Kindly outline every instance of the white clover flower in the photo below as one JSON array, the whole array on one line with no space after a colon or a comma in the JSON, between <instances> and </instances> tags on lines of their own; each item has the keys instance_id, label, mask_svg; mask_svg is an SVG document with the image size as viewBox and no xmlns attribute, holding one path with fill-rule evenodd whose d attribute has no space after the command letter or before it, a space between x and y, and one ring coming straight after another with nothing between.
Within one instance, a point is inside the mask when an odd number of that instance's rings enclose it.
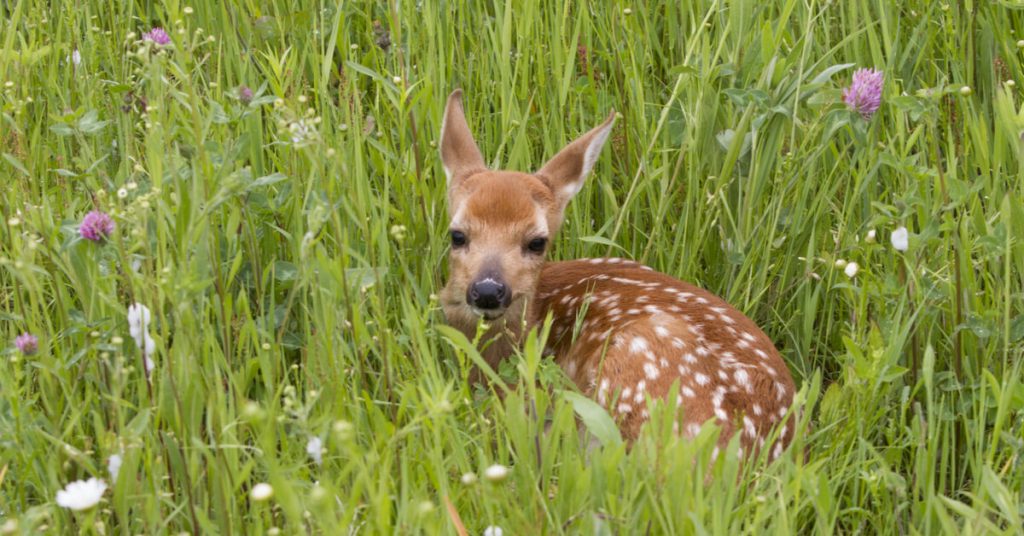
<instances>
[{"instance_id":1,"label":"white clover flower","mask_svg":"<svg viewBox=\"0 0 1024 536\"><path fill-rule=\"evenodd\" d=\"M144 305L137 303L128 307L128 321L131 334L133 338L140 339L145 331L151 320L151 311Z\"/></svg>"},{"instance_id":2,"label":"white clover flower","mask_svg":"<svg viewBox=\"0 0 1024 536\"><path fill-rule=\"evenodd\" d=\"M875 229L871 229L866 233L865 240L866 243L874 243L876 239L876 234L877 234Z\"/></svg>"},{"instance_id":3,"label":"white clover flower","mask_svg":"<svg viewBox=\"0 0 1024 536\"><path fill-rule=\"evenodd\" d=\"M128 320L130 333L135 341L137 347L142 351L144 360L145 372L148 374L153 370L154 363L151 357L155 353L156 347L155 342L149 334L148 330L151 320L151 314L149 309L141 304L137 303L128 307Z\"/></svg>"},{"instance_id":4,"label":"white clover flower","mask_svg":"<svg viewBox=\"0 0 1024 536\"><path fill-rule=\"evenodd\" d=\"M273 495L274 491L272 486L267 483L258 483L251 489L250 495L253 501L261 502L270 499Z\"/></svg>"},{"instance_id":5,"label":"white clover flower","mask_svg":"<svg viewBox=\"0 0 1024 536\"><path fill-rule=\"evenodd\" d=\"M499 464L495 464L485 469L484 476L488 481L495 482L500 482L507 478L509 471L507 467Z\"/></svg>"},{"instance_id":6,"label":"white clover flower","mask_svg":"<svg viewBox=\"0 0 1024 536\"><path fill-rule=\"evenodd\" d=\"M461 482L465 485L471 485L477 482L477 475L472 472L466 472L461 477Z\"/></svg>"},{"instance_id":7,"label":"white clover flower","mask_svg":"<svg viewBox=\"0 0 1024 536\"><path fill-rule=\"evenodd\" d=\"M291 142L296 145L301 145L314 139L316 135L314 128L304 119L299 120L291 123L288 128L291 134Z\"/></svg>"},{"instance_id":8,"label":"white clover flower","mask_svg":"<svg viewBox=\"0 0 1024 536\"><path fill-rule=\"evenodd\" d=\"M106 483L102 480L94 478L83 481L81 480L69 483L63 490L57 492L56 499L56 503L62 507L77 511L87 510L98 504L107 487Z\"/></svg>"},{"instance_id":9,"label":"white clover flower","mask_svg":"<svg viewBox=\"0 0 1024 536\"><path fill-rule=\"evenodd\" d=\"M77 48L73 50L70 56L70 60L73 65L77 67L81 65L82 57L80 52Z\"/></svg>"},{"instance_id":10,"label":"white clover flower","mask_svg":"<svg viewBox=\"0 0 1024 536\"><path fill-rule=\"evenodd\" d=\"M859 270L859 265L855 262L849 262L846 266L844 270L845 275L852 279L856 276Z\"/></svg>"},{"instance_id":11,"label":"white clover flower","mask_svg":"<svg viewBox=\"0 0 1024 536\"><path fill-rule=\"evenodd\" d=\"M318 465L322 465L323 444L321 438L315 436L311 436L308 441L306 447L306 452L313 461Z\"/></svg>"},{"instance_id":12,"label":"white clover flower","mask_svg":"<svg viewBox=\"0 0 1024 536\"><path fill-rule=\"evenodd\" d=\"M844 259L839 258L841 259L836 259L834 264L836 267L841 269L846 267L848 262Z\"/></svg>"},{"instance_id":13,"label":"white clover flower","mask_svg":"<svg viewBox=\"0 0 1024 536\"><path fill-rule=\"evenodd\" d=\"M894 249L903 252L908 250L909 244L909 234L907 229L904 225L891 232L891 242Z\"/></svg>"},{"instance_id":14,"label":"white clover flower","mask_svg":"<svg viewBox=\"0 0 1024 536\"><path fill-rule=\"evenodd\" d=\"M108 459L107 463L107 467L111 477L112 482L116 483L118 476L123 460L121 454L112 454Z\"/></svg>"},{"instance_id":15,"label":"white clover flower","mask_svg":"<svg viewBox=\"0 0 1024 536\"><path fill-rule=\"evenodd\" d=\"M503 536L503 531L501 527L497 526L489 526L484 529L483 536Z\"/></svg>"}]
</instances>

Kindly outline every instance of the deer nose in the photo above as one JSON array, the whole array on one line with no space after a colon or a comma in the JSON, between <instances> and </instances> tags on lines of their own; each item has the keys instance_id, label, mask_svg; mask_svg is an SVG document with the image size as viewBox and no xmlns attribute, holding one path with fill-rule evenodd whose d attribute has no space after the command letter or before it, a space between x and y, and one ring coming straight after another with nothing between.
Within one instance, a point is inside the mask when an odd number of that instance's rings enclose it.
<instances>
[{"instance_id":1,"label":"deer nose","mask_svg":"<svg viewBox=\"0 0 1024 536\"><path fill-rule=\"evenodd\" d=\"M509 295L506 285L503 283L491 278L486 278L472 284L468 291L467 301L476 308L484 310L491 310L508 306L509 300Z\"/></svg>"}]
</instances>

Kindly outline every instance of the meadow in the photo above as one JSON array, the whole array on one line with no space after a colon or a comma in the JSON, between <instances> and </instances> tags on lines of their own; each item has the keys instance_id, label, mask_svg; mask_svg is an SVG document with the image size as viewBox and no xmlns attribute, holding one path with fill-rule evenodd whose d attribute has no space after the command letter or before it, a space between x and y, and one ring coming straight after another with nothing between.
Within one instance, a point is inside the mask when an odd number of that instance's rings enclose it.
<instances>
[{"instance_id":1,"label":"meadow","mask_svg":"<svg viewBox=\"0 0 1024 536\"><path fill-rule=\"evenodd\" d=\"M1020 1L848 0L581 2L304 1L146 2L17 0L0 4L0 358L0 533L5 534L710 534L1021 534L1024 526L1024 13ZM444 175L435 149L446 95L458 86L481 150L492 167L530 171L615 109L620 117L588 183L571 204L551 258L626 256L720 294L764 328L794 372L802 434L779 461L740 463L734 446L712 462L714 426L687 442L673 436L668 412L657 411L640 440L627 446L542 354L543 330L496 371L502 381L476 387L466 377L480 357L471 340L446 327L435 293L443 286L448 242ZM862 67L884 75L879 110L863 115L844 103L843 91ZM65 486L91 477L105 481L91 496ZM589 450L576 422L602 443Z\"/></svg>"}]
</instances>

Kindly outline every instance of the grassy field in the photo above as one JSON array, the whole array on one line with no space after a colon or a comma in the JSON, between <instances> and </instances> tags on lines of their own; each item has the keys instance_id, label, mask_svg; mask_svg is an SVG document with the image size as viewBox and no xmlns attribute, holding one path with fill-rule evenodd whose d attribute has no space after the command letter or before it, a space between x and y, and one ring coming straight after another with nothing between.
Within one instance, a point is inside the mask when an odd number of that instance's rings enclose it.
<instances>
[{"instance_id":1,"label":"grassy field","mask_svg":"<svg viewBox=\"0 0 1024 536\"><path fill-rule=\"evenodd\" d=\"M455 534L459 518L471 535L499 526L504 534L1007 533L1024 531L1024 94L1024 14L1017 1L854 0L582 2L307 2L298 0L148 3L95 0L12 1L0 4L0 238L0 318L0 533ZM445 97L455 87L465 88L467 114L488 162L497 167L529 171L615 108L621 116L588 184L570 206L553 257L626 256L712 290L752 317L777 344L796 378L808 432L777 463L738 463L734 449L709 464L716 433L709 426L695 441L678 441L660 412L633 448L613 442L589 452L581 446L568 383L556 368L540 358L536 339L498 371L508 386L474 387L465 380L476 350L445 327L435 294L444 282L447 229L444 176L435 149ZM841 94L857 68L877 68L885 77L881 108L868 120L846 108ZM56 494L71 482L95 477L108 484L98 506L78 511L59 506ZM116 229L99 242L81 237L80 223L93 210L110 214ZM130 327L127 308L137 302L152 311L146 337ZM894 249L889 236L902 225L909 230L909 249ZM38 338L37 351L15 344L26 331ZM153 27L165 28L171 42L153 41ZM150 356L139 351L135 338L152 340Z\"/></svg>"}]
</instances>

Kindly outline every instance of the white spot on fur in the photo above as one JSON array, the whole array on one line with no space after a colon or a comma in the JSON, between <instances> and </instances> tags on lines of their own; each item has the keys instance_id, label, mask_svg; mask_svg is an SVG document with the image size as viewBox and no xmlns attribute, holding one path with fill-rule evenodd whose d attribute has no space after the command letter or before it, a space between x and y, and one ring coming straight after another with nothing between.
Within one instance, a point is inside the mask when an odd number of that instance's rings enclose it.
<instances>
[{"instance_id":1,"label":"white spot on fur","mask_svg":"<svg viewBox=\"0 0 1024 536\"><path fill-rule=\"evenodd\" d=\"M646 378L653 380L658 378L660 374L659 370L654 364L650 362L646 362L643 366L644 371Z\"/></svg>"},{"instance_id":2,"label":"white spot on fur","mask_svg":"<svg viewBox=\"0 0 1024 536\"><path fill-rule=\"evenodd\" d=\"M743 416L743 421L745 433L752 439L757 437L757 432L753 422L748 416Z\"/></svg>"},{"instance_id":3,"label":"white spot on fur","mask_svg":"<svg viewBox=\"0 0 1024 536\"><path fill-rule=\"evenodd\" d=\"M704 386L709 384L710 378L706 375L702 373L697 373L695 376L695 380L698 385Z\"/></svg>"}]
</instances>

